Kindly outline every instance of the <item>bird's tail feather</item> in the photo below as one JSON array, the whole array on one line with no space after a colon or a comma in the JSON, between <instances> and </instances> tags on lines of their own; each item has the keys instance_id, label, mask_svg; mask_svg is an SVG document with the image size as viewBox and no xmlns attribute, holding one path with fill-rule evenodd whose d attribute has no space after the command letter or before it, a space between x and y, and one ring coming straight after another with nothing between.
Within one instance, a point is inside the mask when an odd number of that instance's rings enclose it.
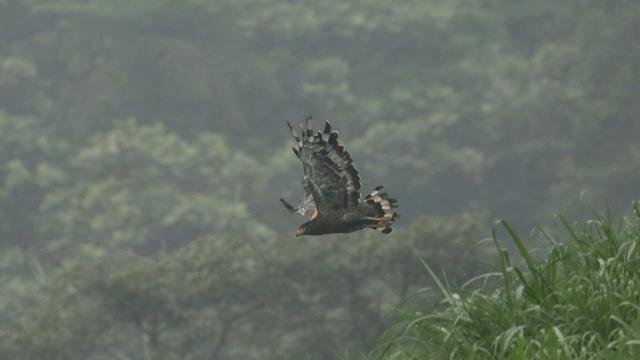
<instances>
[{"instance_id":1,"label":"bird's tail feather","mask_svg":"<svg viewBox=\"0 0 640 360\"><path fill-rule=\"evenodd\" d=\"M376 213L374 217L378 219L373 224L368 227L375 229L385 234L389 234L392 230L391 225L400 215L391 209L398 208L398 203L396 199L389 197L387 193L381 191L383 187L382 186L378 186L369 194L363 199L373 207Z\"/></svg>"}]
</instances>

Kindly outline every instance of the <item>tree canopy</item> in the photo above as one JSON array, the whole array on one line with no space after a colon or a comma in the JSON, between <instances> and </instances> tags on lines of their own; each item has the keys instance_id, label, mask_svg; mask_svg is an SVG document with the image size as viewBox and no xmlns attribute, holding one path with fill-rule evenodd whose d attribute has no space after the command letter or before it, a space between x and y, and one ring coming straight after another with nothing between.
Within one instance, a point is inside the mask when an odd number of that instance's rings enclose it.
<instances>
[{"instance_id":1,"label":"tree canopy","mask_svg":"<svg viewBox=\"0 0 640 360\"><path fill-rule=\"evenodd\" d=\"M465 1L157 0L0 0L0 270L0 357L18 359L328 359L371 348L400 304L410 307L416 291L430 285L417 255L444 272L453 285L494 264L483 241L492 218L503 217L524 228L547 221L552 212L565 210L582 196L609 203L613 213L627 208L640 182L640 45L640 2L595 0L516 2L504 0ZM301 171L291 151L285 120L296 123L307 115L333 121L361 173L365 192L382 183L401 203L398 230L386 238L372 232L312 239L293 239L297 221L278 204L278 197L294 198L302 194Z\"/></svg>"}]
</instances>

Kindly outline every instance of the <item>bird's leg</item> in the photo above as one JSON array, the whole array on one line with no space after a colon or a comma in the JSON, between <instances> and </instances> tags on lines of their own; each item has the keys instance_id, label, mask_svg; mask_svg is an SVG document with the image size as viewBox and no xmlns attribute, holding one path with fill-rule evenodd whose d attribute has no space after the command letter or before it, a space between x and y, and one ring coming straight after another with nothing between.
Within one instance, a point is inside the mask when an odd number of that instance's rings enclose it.
<instances>
[{"instance_id":1,"label":"bird's leg","mask_svg":"<svg viewBox=\"0 0 640 360\"><path fill-rule=\"evenodd\" d=\"M317 209L318 208L314 208L312 211L310 219L313 220L317 218L319 214L319 213Z\"/></svg>"},{"instance_id":2,"label":"bird's leg","mask_svg":"<svg viewBox=\"0 0 640 360\"><path fill-rule=\"evenodd\" d=\"M365 217L366 220L369 220L378 222L387 221L388 219L384 217Z\"/></svg>"},{"instance_id":3,"label":"bird's leg","mask_svg":"<svg viewBox=\"0 0 640 360\"><path fill-rule=\"evenodd\" d=\"M377 229L378 228L384 228L388 226L390 224L386 223L377 223L373 224L367 225L368 227Z\"/></svg>"}]
</instances>

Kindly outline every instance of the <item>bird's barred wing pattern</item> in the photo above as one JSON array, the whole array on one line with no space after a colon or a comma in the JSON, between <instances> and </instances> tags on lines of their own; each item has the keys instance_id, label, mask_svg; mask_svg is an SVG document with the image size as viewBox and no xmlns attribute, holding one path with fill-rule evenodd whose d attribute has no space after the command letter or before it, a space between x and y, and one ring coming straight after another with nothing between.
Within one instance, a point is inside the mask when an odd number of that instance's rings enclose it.
<instances>
[{"instance_id":1,"label":"bird's barred wing pattern","mask_svg":"<svg viewBox=\"0 0 640 360\"><path fill-rule=\"evenodd\" d=\"M287 123L297 143L297 147L292 148L294 152L303 164L304 174L304 186L306 191L312 194L317 209L320 214L336 209L357 206L359 202L361 185L357 170L353 166L351 156L338 141L338 131L332 131L331 125L327 120L323 131L314 132L310 127L311 117L306 118L299 136L293 129L291 125Z\"/></svg>"}]
</instances>

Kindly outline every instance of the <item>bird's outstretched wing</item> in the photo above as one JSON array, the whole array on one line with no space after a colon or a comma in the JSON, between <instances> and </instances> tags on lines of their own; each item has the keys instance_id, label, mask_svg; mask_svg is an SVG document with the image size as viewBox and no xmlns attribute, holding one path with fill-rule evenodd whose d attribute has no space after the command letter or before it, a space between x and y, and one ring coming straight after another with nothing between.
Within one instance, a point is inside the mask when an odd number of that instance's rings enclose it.
<instances>
[{"instance_id":1,"label":"bird's outstretched wing","mask_svg":"<svg viewBox=\"0 0 640 360\"><path fill-rule=\"evenodd\" d=\"M317 209L320 214L327 211L359 205L361 184L357 170L353 166L351 156L338 141L338 131L332 131L331 125L327 120L323 131L314 132L310 127L311 118L307 117L302 125L301 134L297 134L291 125L287 123L297 143L297 147L293 147L293 151L303 164L304 176L303 183L306 191L312 194Z\"/></svg>"}]
</instances>

